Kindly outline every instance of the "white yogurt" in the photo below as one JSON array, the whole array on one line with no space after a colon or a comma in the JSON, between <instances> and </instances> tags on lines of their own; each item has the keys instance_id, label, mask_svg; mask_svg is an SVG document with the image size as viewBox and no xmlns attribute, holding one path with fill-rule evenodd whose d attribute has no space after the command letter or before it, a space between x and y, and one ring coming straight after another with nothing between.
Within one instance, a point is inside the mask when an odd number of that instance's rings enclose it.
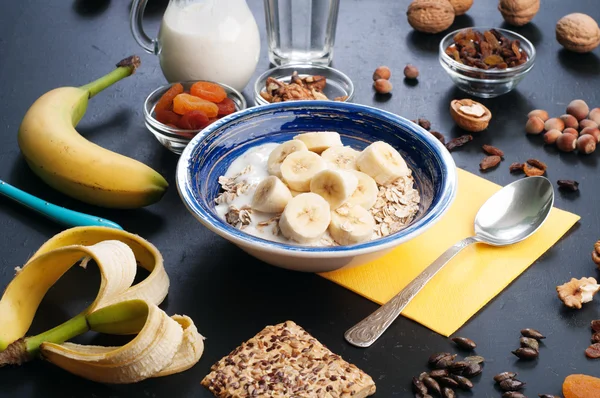
<instances>
[{"instance_id":1,"label":"white yogurt","mask_svg":"<svg viewBox=\"0 0 600 398\"><path fill-rule=\"evenodd\" d=\"M164 14L159 34L160 51L159 56L162 71L168 81L209 80L229 85L240 91L246 86L256 68L260 51L260 39L257 24L245 0L197 0L192 3L171 1Z\"/></svg>"}]
</instances>

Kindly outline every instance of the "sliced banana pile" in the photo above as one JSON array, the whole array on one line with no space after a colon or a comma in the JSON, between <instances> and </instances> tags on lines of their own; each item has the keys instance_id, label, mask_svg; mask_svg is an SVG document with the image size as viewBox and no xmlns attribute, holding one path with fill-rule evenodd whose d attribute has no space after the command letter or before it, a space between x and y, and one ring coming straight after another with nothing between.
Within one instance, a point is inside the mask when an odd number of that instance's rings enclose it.
<instances>
[{"instance_id":1,"label":"sliced banana pile","mask_svg":"<svg viewBox=\"0 0 600 398\"><path fill-rule=\"evenodd\" d=\"M288 239L304 244L309 244L319 241L327 230L338 245L351 245L372 239L375 222L370 210L377 200L379 186L385 186L411 173L406 163L400 154L390 145L381 141L373 143L361 152L343 144L340 135L335 132L310 132L295 136L293 140L282 143L273 150L269 156L267 166L270 176L258 185L252 200L252 208L257 211L267 213L282 213L278 224L282 234Z\"/></svg>"}]
</instances>

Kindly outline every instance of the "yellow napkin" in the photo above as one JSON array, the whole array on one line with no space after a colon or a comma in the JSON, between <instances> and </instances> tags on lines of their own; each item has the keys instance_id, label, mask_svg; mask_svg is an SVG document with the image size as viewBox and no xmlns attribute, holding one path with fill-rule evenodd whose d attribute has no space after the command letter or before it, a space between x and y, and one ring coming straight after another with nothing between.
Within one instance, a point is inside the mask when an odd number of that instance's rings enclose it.
<instances>
[{"instance_id":1,"label":"yellow napkin","mask_svg":"<svg viewBox=\"0 0 600 398\"><path fill-rule=\"evenodd\" d=\"M404 310L402 314L445 336L451 335L525 270L567 232L580 219L577 215L553 208L545 224L533 235L523 242L507 247L497 248L477 243L463 250L432 279ZM458 196L444 217L428 231L395 249L383 257L363 266L322 274L326 278L347 288L379 304L387 302L448 248L460 240L473 234L473 223L476 213L484 202L501 187L466 171L458 170Z\"/></svg>"}]
</instances>

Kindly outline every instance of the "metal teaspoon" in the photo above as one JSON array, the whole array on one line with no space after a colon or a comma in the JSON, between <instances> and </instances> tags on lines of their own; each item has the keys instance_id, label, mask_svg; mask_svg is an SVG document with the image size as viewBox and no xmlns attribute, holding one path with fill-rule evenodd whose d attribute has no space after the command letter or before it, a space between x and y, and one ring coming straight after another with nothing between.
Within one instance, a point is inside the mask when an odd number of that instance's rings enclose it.
<instances>
[{"instance_id":1,"label":"metal teaspoon","mask_svg":"<svg viewBox=\"0 0 600 398\"><path fill-rule=\"evenodd\" d=\"M422 288L454 257L464 248L474 243L483 243L494 246L507 246L521 241L529 237L542 225L549 215L553 205L554 195L553 187L549 180L543 177L529 177L514 182L506 186L496 193L486 201L477 213L474 224L475 235L464 239L448 249L394 297L370 315L354 326L346 331L345 338L349 343L358 347L369 347L381 336Z\"/></svg>"}]
</instances>

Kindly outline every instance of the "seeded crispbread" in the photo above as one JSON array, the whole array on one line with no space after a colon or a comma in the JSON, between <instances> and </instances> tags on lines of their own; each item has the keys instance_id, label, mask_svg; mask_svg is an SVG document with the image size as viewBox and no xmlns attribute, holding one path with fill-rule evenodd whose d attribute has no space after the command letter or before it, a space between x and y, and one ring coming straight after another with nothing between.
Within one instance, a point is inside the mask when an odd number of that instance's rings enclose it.
<instances>
[{"instance_id":1,"label":"seeded crispbread","mask_svg":"<svg viewBox=\"0 0 600 398\"><path fill-rule=\"evenodd\" d=\"M370 376L332 352L309 334L302 328L291 321L267 327L211 367L211 373L203 379L202 384L220 398L268 397L316 398L363 398L374 394L376 390L374 382Z\"/></svg>"}]
</instances>

